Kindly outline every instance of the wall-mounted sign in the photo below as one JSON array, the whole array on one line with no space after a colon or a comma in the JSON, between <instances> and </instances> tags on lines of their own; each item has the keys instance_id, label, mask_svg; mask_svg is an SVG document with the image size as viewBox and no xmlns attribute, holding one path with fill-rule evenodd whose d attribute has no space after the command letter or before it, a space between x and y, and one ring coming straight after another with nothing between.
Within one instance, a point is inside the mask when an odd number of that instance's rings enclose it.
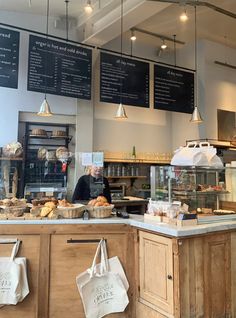
<instances>
[{"instance_id":1,"label":"wall-mounted sign","mask_svg":"<svg viewBox=\"0 0 236 318\"><path fill-rule=\"evenodd\" d=\"M20 33L15 31L10 30L8 29L0 28L0 86L12 88L18 88L18 74L19 54L19 45Z\"/></svg>"},{"instance_id":2,"label":"wall-mounted sign","mask_svg":"<svg viewBox=\"0 0 236 318\"><path fill-rule=\"evenodd\" d=\"M192 113L194 108L194 73L192 72L177 69L158 65L154 65L154 108L157 109L186 113Z\"/></svg>"},{"instance_id":3,"label":"wall-mounted sign","mask_svg":"<svg viewBox=\"0 0 236 318\"><path fill-rule=\"evenodd\" d=\"M113 55L105 53L101 53L100 66L100 101L105 102L118 104L121 102L124 104L129 105L145 107L149 107L149 64L144 62L139 61L134 59L125 58L117 55Z\"/></svg>"},{"instance_id":4,"label":"wall-mounted sign","mask_svg":"<svg viewBox=\"0 0 236 318\"><path fill-rule=\"evenodd\" d=\"M75 46L65 43L31 35L30 34L29 43L28 79L28 90L40 92L45 92L45 84L46 86L46 92L52 94L73 97L87 100L91 99L91 77L92 51L86 48Z\"/></svg>"}]
</instances>

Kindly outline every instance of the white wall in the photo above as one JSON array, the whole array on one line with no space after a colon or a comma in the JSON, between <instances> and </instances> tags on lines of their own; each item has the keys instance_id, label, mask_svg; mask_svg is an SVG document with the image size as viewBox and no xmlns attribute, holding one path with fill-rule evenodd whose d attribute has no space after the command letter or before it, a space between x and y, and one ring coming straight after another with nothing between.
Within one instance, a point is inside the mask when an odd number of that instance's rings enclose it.
<instances>
[{"instance_id":1,"label":"white wall","mask_svg":"<svg viewBox=\"0 0 236 318\"><path fill-rule=\"evenodd\" d=\"M205 87L206 93L205 114L207 123L205 126L206 132L206 136L209 138L218 139L217 118L217 109L226 110L236 112L236 69L231 69L227 67L221 66L214 63L215 60L225 63L226 62L229 64L236 66L236 50L208 41L204 41L206 54L205 65Z\"/></svg>"}]
</instances>

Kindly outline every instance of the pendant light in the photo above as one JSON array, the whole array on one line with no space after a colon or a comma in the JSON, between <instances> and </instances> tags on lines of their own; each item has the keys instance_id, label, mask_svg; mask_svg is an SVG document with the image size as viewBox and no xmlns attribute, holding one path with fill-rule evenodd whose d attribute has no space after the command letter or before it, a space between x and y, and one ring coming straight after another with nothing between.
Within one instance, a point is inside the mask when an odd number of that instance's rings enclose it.
<instances>
[{"instance_id":1,"label":"pendant light","mask_svg":"<svg viewBox=\"0 0 236 318\"><path fill-rule=\"evenodd\" d=\"M135 30L131 30L131 35L130 39L131 41L135 41L136 39Z\"/></svg>"},{"instance_id":2,"label":"pendant light","mask_svg":"<svg viewBox=\"0 0 236 318\"><path fill-rule=\"evenodd\" d=\"M185 6L184 9L180 16L181 17L179 17L181 22L185 22L189 19L188 18L187 12Z\"/></svg>"},{"instance_id":3,"label":"pendant light","mask_svg":"<svg viewBox=\"0 0 236 318\"><path fill-rule=\"evenodd\" d=\"M161 49L164 50L167 48L167 45L164 38L162 41Z\"/></svg>"},{"instance_id":4,"label":"pendant light","mask_svg":"<svg viewBox=\"0 0 236 318\"><path fill-rule=\"evenodd\" d=\"M91 5L91 0L87 0L87 2L84 8L85 13L87 14L91 14L93 10L92 3Z\"/></svg>"},{"instance_id":5,"label":"pendant light","mask_svg":"<svg viewBox=\"0 0 236 318\"><path fill-rule=\"evenodd\" d=\"M120 103L118 107L117 111L114 118L118 120L123 120L128 118L127 114L126 113L125 109L122 103L122 85L123 87L122 78L122 74L120 74ZM121 38L120 49L121 56L120 63L120 69L122 69L122 64L123 46L123 0L121 0L121 33L120 40Z\"/></svg>"},{"instance_id":6,"label":"pendant light","mask_svg":"<svg viewBox=\"0 0 236 318\"><path fill-rule=\"evenodd\" d=\"M47 56L46 56L45 61L46 61L45 66L45 95L43 103L41 104L39 112L37 114L38 116L42 116L47 117L54 115L53 114L51 111L50 107L47 100L47 96L46 92L47 88L47 73L46 75L47 69ZM46 39L48 39L49 23L49 0L47 0L47 14L46 31ZM46 46L46 55L47 55L47 44Z\"/></svg>"},{"instance_id":7,"label":"pendant light","mask_svg":"<svg viewBox=\"0 0 236 318\"><path fill-rule=\"evenodd\" d=\"M199 123L203 122L202 118L197 106L198 102L198 74L197 70L198 66L197 59L197 17L196 6L194 7L195 13L195 104L194 108L190 121L192 123Z\"/></svg>"}]
</instances>

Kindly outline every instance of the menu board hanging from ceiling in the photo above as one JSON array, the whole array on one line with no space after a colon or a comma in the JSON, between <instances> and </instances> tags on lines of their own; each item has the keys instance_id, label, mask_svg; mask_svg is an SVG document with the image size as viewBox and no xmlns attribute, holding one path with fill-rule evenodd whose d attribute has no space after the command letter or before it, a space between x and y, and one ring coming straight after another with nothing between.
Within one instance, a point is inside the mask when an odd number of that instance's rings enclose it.
<instances>
[{"instance_id":1,"label":"menu board hanging from ceiling","mask_svg":"<svg viewBox=\"0 0 236 318\"><path fill-rule=\"evenodd\" d=\"M18 88L18 74L19 54L19 49L20 33L18 32L3 28L0 28L0 86L4 87L13 88Z\"/></svg>"},{"instance_id":2,"label":"menu board hanging from ceiling","mask_svg":"<svg viewBox=\"0 0 236 318\"><path fill-rule=\"evenodd\" d=\"M105 102L118 104L121 102L124 104L128 105L144 107L149 107L149 64L144 62L139 61L134 59L125 58L117 55L113 55L101 52L100 61L100 101Z\"/></svg>"},{"instance_id":3,"label":"menu board hanging from ceiling","mask_svg":"<svg viewBox=\"0 0 236 318\"><path fill-rule=\"evenodd\" d=\"M27 89L30 91L45 92L52 94L65 96L89 100L91 97L91 75L92 53L91 49L75 46L65 43L31 35L30 34L29 41L28 79L28 85Z\"/></svg>"},{"instance_id":4,"label":"menu board hanging from ceiling","mask_svg":"<svg viewBox=\"0 0 236 318\"><path fill-rule=\"evenodd\" d=\"M154 108L164 110L185 113L192 113L194 108L194 73L189 71L181 70L173 68L158 65L154 65Z\"/></svg>"}]
</instances>

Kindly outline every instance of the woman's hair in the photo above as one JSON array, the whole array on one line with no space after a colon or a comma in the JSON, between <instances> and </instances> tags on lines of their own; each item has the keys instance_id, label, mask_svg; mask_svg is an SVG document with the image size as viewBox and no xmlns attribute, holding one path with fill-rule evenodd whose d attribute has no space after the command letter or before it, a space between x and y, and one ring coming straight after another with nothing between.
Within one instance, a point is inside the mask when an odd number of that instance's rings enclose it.
<instances>
[{"instance_id":1,"label":"woman's hair","mask_svg":"<svg viewBox=\"0 0 236 318\"><path fill-rule=\"evenodd\" d=\"M88 175L91 173L92 166L86 166L85 169L85 174Z\"/></svg>"}]
</instances>

